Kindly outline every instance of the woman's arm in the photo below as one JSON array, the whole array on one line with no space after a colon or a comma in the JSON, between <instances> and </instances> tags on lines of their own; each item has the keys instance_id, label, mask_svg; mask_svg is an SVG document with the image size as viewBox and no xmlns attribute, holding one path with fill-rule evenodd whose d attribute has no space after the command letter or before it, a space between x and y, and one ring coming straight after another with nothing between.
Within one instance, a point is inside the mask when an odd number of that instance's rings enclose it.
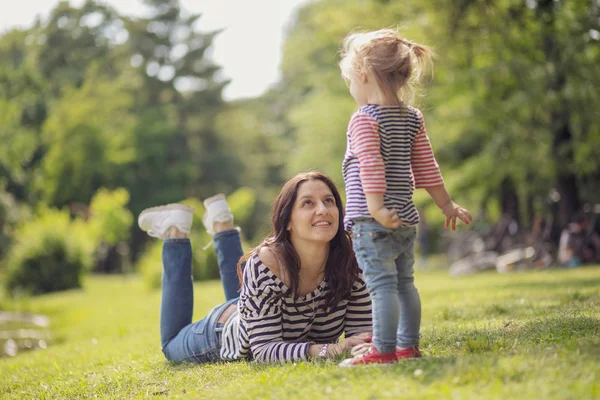
<instances>
[{"instance_id":1,"label":"woman's arm","mask_svg":"<svg viewBox=\"0 0 600 400\"><path fill-rule=\"evenodd\" d=\"M309 347L311 343L306 342L296 343L284 342L283 337L282 306L281 290L265 272L261 261L251 257L244 270L242 289L238 308L242 322L242 341L248 343L254 359L259 362L270 363L299 360L306 360L309 355Z\"/></svg>"},{"instance_id":2,"label":"woman's arm","mask_svg":"<svg viewBox=\"0 0 600 400\"><path fill-rule=\"evenodd\" d=\"M354 346L368 342L371 340L371 332L368 333L358 334L354 336L345 338L341 343L327 344L326 351L324 355L325 358L334 358L342 354L349 353ZM310 358L318 358L323 357L322 352L324 345L322 344L311 344L308 349L308 354Z\"/></svg>"},{"instance_id":3,"label":"woman's arm","mask_svg":"<svg viewBox=\"0 0 600 400\"><path fill-rule=\"evenodd\" d=\"M345 323L344 330L346 338L351 337L357 334L368 332L372 333L372 306L370 297L361 273L353 286L353 290L346 309Z\"/></svg>"}]
</instances>

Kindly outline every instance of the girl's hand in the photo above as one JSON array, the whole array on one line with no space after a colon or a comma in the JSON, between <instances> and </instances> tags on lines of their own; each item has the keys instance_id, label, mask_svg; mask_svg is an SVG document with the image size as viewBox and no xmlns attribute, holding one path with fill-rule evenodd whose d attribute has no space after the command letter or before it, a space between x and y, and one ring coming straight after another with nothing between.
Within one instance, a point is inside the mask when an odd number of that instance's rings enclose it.
<instances>
[{"instance_id":1,"label":"girl's hand","mask_svg":"<svg viewBox=\"0 0 600 400\"><path fill-rule=\"evenodd\" d=\"M386 228L391 229L396 229L402 226L402 222L398 215L397 211L394 209L389 209L385 207L381 207L372 213L373 218L382 225Z\"/></svg>"},{"instance_id":2,"label":"girl's hand","mask_svg":"<svg viewBox=\"0 0 600 400\"><path fill-rule=\"evenodd\" d=\"M468 225L472 221L472 217L470 213L466 209L461 207L457 203L451 202L442 207L442 212L446 218L445 224L445 228L449 228L451 225L451 228L454 232L456 229L456 220L457 218L464 223Z\"/></svg>"}]
</instances>

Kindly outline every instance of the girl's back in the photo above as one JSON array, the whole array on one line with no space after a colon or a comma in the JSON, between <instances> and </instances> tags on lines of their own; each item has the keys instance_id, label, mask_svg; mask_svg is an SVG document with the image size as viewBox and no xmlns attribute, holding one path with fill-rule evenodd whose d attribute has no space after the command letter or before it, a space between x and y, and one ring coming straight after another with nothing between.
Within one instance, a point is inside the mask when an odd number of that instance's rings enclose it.
<instances>
[{"instance_id":1,"label":"girl's back","mask_svg":"<svg viewBox=\"0 0 600 400\"><path fill-rule=\"evenodd\" d=\"M379 139L379 149L385 168L386 191L384 197L385 206L397 209L404 224L415 225L419 220L418 212L413 203L412 198L415 187L421 187L427 184L439 184L443 182L426 133L421 112L416 108L402 104L387 106L367 104L360 107L350 120L347 148L343 164L344 179L346 183L347 202L345 223L349 228L353 219L363 216L369 215L366 200L360 177L359 161L353 149L355 148L352 137L352 130L357 125L367 123L376 127Z\"/></svg>"}]
</instances>

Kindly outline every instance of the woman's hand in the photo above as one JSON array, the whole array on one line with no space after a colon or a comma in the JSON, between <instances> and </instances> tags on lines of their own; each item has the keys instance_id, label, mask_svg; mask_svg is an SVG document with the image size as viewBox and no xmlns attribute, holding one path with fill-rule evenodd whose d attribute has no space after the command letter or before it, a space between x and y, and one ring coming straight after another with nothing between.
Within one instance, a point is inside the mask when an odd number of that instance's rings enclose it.
<instances>
[{"instance_id":1,"label":"woman's hand","mask_svg":"<svg viewBox=\"0 0 600 400\"><path fill-rule=\"evenodd\" d=\"M342 352L351 352L352 348L358 345L366 343L370 343L372 339L372 334L367 332L359 334L346 338L341 342L342 348Z\"/></svg>"},{"instance_id":2,"label":"woman's hand","mask_svg":"<svg viewBox=\"0 0 600 400\"><path fill-rule=\"evenodd\" d=\"M364 333L357 334L351 337L344 339L341 343L329 344L327 348L326 357L328 358L332 358L345 353L349 353L354 347L360 344L366 343L370 343L372 339L372 332L362 332ZM322 349L323 345L319 344L309 345L308 354L313 358L317 358L319 354Z\"/></svg>"}]
</instances>

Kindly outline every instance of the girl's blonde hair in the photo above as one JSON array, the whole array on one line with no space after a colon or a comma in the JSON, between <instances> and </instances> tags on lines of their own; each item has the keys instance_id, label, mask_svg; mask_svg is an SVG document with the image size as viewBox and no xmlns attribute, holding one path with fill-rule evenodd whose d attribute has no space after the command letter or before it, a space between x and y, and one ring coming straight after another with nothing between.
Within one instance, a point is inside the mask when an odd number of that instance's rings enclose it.
<instances>
[{"instance_id":1,"label":"girl's blonde hair","mask_svg":"<svg viewBox=\"0 0 600 400\"><path fill-rule=\"evenodd\" d=\"M400 37L396 30L390 29L383 29L377 31L362 33L355 33L348 35L344 41L340 66L342 76L348 81L353 74L365 72L375 77L379 86L386 96L397 101L403 101L408 104L413 100L415 91L423 76L432 69L432 61L433 53L428 47L414 43Z\"/></svg>"}]
</instances>

